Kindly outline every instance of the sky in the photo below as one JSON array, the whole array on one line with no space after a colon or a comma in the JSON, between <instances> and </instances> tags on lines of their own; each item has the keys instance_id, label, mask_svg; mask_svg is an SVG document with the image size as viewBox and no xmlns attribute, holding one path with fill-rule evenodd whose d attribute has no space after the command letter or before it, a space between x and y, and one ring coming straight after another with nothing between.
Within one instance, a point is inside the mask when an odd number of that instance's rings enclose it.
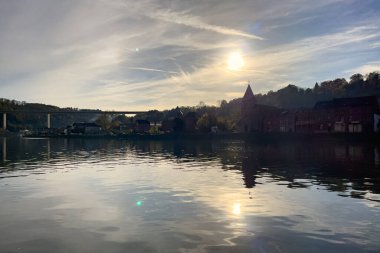
<instances>
[{"instance_id":1,"label":"sky","mask_svg":"<svg viewBox=\"0 0 380 253\"><path fill-rule=\"evenodd\" d=\"M178 106L195 106L201 101L212 105L223 99L230 100L242 96L249 81L254 93L263 93L292 84L302 87L313 87L315 83L340 77L348 78L358 72L363 74L380 69L380 1L374 0L200 0L0 0L0 97L22 101L44 103L58 106L110 110L135 110L166 109Z\"/></svg>"}]
</instances>

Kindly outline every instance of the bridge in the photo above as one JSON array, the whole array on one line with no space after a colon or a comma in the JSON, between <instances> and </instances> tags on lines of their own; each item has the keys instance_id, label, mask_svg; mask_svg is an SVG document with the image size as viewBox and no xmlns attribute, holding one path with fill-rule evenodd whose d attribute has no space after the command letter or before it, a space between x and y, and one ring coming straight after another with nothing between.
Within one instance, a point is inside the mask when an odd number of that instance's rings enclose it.
<instances>
[{"instance_id":1,"label":"bridge","mask_svg":"<svg viewBox=\"0 0 380 253\"><path fill-rule=\"evenodd\" d=\"M7 114L25 113L26 114L46 114L47 116L47 128L51 128L51 114L98 114L119 115L121 114L126 115L133 115L142 113L146 113L148 111L111 111L89 110L57 110L59 111L51 110L36 111L28 110L3 110L5 111L0 111L0 113L3 113L3 129L6 130L7 128Z\"/></svg>"}]
</instances>

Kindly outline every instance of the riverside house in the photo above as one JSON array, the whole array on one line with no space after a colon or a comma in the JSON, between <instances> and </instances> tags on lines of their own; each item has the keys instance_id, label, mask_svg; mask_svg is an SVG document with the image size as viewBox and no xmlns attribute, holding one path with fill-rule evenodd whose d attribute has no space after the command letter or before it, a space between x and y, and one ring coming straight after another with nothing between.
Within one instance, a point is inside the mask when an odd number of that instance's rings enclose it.
<instances>
[{"instance_id":1,"label":"riverside house","mask_svg":"<svg viewBox=\"0 0 380 253\"><path fill-rule=\"evenodd\" d=\"M240 132L286 132L307 133L311 134L318 133L370 133L378 130L380 125L378 99L374 96L342 98L337 98L332 100L317 102L313 108L287 109L257 104L255 97L251 89L249 84L242 100L242 105L241 109L242 115L239 125Z\"/></svg>"}]
</instances>

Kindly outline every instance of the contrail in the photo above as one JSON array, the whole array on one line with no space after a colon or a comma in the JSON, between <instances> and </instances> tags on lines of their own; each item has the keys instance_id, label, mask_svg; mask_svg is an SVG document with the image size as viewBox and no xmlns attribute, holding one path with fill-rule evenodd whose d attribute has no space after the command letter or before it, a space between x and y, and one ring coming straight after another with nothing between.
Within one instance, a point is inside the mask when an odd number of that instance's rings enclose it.
<instances>
[{"instance_id":1,"label":"contrail","mask_svg":"<svg viewBox=\"0 0 380 253\"><path fill-rule=\"evenodd\" d=\"M204 22L197 16L192 16L179 13L168 10L160 10L150 13L146 15L151 18L163 21L187 26L199 29L211 31L222 34L239 36L244 37L251 39L262 40L266 40L262 37L251 34L238 30L216 25L211 25Z\"/></svg>"},{"instance_id":2,"label":"contrail","mask_svg":"<svg viewBox=\"0 0 380 253\"><path fill-rule=\"evenodd\" d=\"M149 71L160 72L172 74L180 74L179 72L171 71L162 70L158 69L147 68L141 67L126 67L127 69L138 70Z\"/></svg>"},{"instance_id":3,"label":"contrail","mask_svg":"<svg viewBox=\"0 0 380 253\"><path fill-rule=\"evenodd\" d=\"M138 5L137 10L140 13L144 13L147 17L171 23L179 24L199 29L204 30L210 31L222 34L229 35L239 36L251 39L260 40L265 40L265 38L239 30L217 25L213 25L203 22L198 16L188 15L179 12L175 12L169 9L163 9L151 12L147 11L143 6ZM136 6L132 7L124 2L121 6L126 7L129 9L134 9ZM107 3L110 2L102 0Z\"/></svg>"}]
</instances>

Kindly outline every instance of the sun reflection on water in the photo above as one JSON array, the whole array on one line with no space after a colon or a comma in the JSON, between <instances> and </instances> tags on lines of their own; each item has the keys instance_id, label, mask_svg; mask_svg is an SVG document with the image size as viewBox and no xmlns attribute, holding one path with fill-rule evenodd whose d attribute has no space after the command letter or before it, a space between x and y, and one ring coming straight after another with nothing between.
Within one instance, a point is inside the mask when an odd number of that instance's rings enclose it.
<instances>
[{"instance_id":1,"label":"sun reflection on water","mask_svg":"<svg viewBox=\"0 0 380 253\"><path fill-rule=\"evenodd\" d=\"M232 213L236 215L240 215L241 211L241 204L239 203L234 203Z\"/></svg>"}]
</instances>

